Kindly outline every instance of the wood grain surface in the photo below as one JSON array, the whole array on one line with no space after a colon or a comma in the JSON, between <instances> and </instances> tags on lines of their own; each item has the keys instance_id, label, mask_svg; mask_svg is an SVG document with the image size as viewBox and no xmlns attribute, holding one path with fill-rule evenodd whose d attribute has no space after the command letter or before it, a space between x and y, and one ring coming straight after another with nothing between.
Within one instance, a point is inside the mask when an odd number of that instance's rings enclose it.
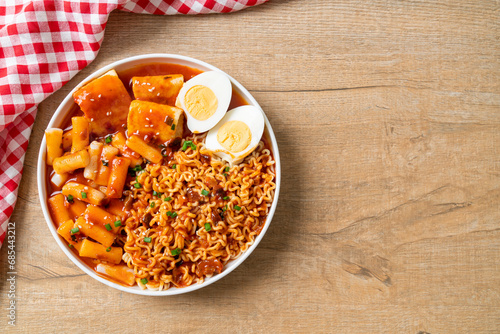
<instances>
[{"instance_id":1,"label":"wood grain surface","mask_svg":"<svg viewBox=\"0 0 500 334\"><path fill-rule=\"evenodd\" d=\"M41 104L30 141L18 201L12 220L16 223L17 250L16 327L7 326L7 247L0 250L0 332L39 333L138 333L142 332L203 333L500 333L500 5L499 1L359 0L272 0L264 5L227 15L161 17L117 12L111 14L100 53L95 61L66 85ZM109 288L87 276L66 257L54 241L43 218L36 187L36 161L42 134L59 103L78 82L100 67L128 56L158 52L180 54L197 58L221 68L246 86L263 107L276 133L283 165L280 201L273 222L259 247L237 270L213 285L188 294L158 298L131 295Z\"/></svg>"}]
</instances>

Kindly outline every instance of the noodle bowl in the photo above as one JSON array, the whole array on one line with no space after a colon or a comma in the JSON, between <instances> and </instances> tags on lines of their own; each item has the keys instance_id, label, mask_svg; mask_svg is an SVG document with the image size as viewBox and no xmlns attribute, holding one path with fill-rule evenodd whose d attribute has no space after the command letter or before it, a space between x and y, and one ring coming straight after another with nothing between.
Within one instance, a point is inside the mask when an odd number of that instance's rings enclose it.
<instances>
[{"instance_id":1,"label":"noodle bowl","mask_svg":"<svg viewBox=\"0 0 500 334\"><path fill-rule=\"evenodd\" d=\"M264 135L255 150L240 163L230 167L214 155L210 155L205 146L206 133L198 134L187 133L177 145L189 144L186 150L172 145L161 163L148 163L127 178L121 200L129 206L123 215L110 211L123 219L121 226L113 230L116 236L111 248L120 248L123 252L121 263L133 271L137 284L133 286L126 286L100 273L98 263L107 264L98 259L91 261L80 256L58 233L54 217L48 209L46 199L55 191L50 189L46 181L51 169L46 164L46 138L42 141L38 164L38 185L42 207L49 229L62 250L74 263L92 277L107 285L126 292L147 295L172 295L192 291L214 282L228 274L246 259L259 243L266 231L276 208L280 182L280 164L277 143L266 115ZM84 84L114 68L119 73L144 64L158 63L189 66L200 71L219 70L210 65L187 57L171 55L149 55L129 58L112 64L96 72L87 78L67 96L53 116L48 127L61 127L75 111L72 94ZM258 102L236 81L230 77L234 92L252 105L258 107ZM87 234L81 239L77 240L100 241ZM82 177L75 174L69 178L78 182ZM101 208L108 210L105 200Z\"/></svg>"}]
</instances>

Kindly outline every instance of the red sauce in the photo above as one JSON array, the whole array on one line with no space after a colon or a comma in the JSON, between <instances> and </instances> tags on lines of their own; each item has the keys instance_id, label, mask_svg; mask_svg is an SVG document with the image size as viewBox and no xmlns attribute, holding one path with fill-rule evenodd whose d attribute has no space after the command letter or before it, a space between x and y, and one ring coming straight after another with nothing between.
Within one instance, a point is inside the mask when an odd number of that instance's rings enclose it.
<instances>
[{"instance_id":1,"label":"red sauce","mask_svg":"<svg viewBox=\"0 0 500 334\"><path fill-rule=\"evenodd\" d=\"M162 63L151 63L137 66L132 68L118 73L120 78L125 85L131 92L132 84L131 79L135 76L150 76L159 75L178 74L182 74L184 77L184 82L199 74L203 72L203 71L190 67L176 64Z\"/></svg>"},{"instance_id":2,"label":"red sauce","mask_svg":"<svg viewBox=\"0 0 500 334\"><path fill-rule=\"evenodd\" d=\"M217 259L206 259L208 260L203 260L199 262L198 262L197 266L196 273L198 276L211 275L215 273L215 272L220 273L222 272L223 268L223 266L221 262Z\"/></svg>"},{"instance_id":3,"label":"red sauce","mask_svg":"<svg viewBox=\"0 0 500 334\"><path fill-rule=\"evenodd\" d=\"M208 155L202 154L200 154L200 158L201 162L205 165L210 165L211 159L212 158Z\"/></svg>"},{"instance_id":4,"label":"red sauce","mask_svg":"<svg viewBox=\"0 0 500 334\"><path fill-rule=\"evenodd\" d=\"M204 198L197 192L192 190L192 188L188 188L186 192L187 197L190 202L198 202L203 201Z\"/></svg>"}]
</instances>

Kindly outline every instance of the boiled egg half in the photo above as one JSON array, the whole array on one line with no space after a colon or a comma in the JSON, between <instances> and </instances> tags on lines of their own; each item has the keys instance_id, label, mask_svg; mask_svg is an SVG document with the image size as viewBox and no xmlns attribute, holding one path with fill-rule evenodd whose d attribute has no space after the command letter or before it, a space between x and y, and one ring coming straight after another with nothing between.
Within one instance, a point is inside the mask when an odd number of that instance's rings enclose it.
<instances>
[{"instance_id":1,"label":"boiled egg half","mask_svg":"<svg viewBox=\"0 0 500 334\"><path fill-rule=\"evenodd\" d=\"M228 162L232 165L239 163L257 147L264 131L264 118L263 113L258 107L247 105L235 108L227 112L220 122L208 132L205 143L205 147L215 155Z\"/></svg>"},{"instance_id":2,"label":"boiled egg half","mask_svg":"<svg viewBox=\"0 0 500 334\"><path fill-rule=\"evenodd\" d=\"M187 120L187 125L190 131L194 133L201 133L207 131L215 126L224 116L228 109L231 100L232 92L232 86L228 77L222 73L213 71L208 71L200 74L187 81L180 90L176 102L176 106L184 110Z\"/></svg>"}]
</instances>

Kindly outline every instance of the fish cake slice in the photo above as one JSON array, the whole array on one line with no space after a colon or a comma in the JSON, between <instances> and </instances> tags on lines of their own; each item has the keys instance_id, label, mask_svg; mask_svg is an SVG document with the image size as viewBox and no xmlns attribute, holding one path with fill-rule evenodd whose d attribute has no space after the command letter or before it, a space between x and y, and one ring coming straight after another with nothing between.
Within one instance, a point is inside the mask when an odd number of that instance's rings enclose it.
<instances>
[{"instance_id":1,"label":"fish cake slice","mask_svg":"<svg viewBox=\"0 0 500 334\"><path fill-rule=\"evenodd\" d=\"M174 74L172 75L151 76L133 77L132 80L132 86L134 97L138 100L147 101L174 106L176 98L184 82L184 78L182 74Z\"/></svg>"},{"instance_id":2,"label":"fish cake slice","mask_svg":"<svg viewBox=\"0 0 500 334\"><path fill-rule=\"evenodd\" d=\"M124 129L126 126L129 107L132 100L127 90L118 76L115 70L110 70L103 75L93 80L76 91L72 96L90 122L90 132L98 136L103 136Z\"/></svg>"},{"instance_id":3,"label":"fish cake slice","mask_svg":"<svg viewBox=\"0 0 500 334\"><path fill-rule=\"evenodd\" d=\"M131 104L128 116L128 120L127 124L129 136L136 135L143 137L147 141L153 140L159 143L163 143L168 141L177 137L182 137L183 129L183 123L184 115L182 109L162 104L151 102L134 100Z\"/></svg>"}]
</instances>

